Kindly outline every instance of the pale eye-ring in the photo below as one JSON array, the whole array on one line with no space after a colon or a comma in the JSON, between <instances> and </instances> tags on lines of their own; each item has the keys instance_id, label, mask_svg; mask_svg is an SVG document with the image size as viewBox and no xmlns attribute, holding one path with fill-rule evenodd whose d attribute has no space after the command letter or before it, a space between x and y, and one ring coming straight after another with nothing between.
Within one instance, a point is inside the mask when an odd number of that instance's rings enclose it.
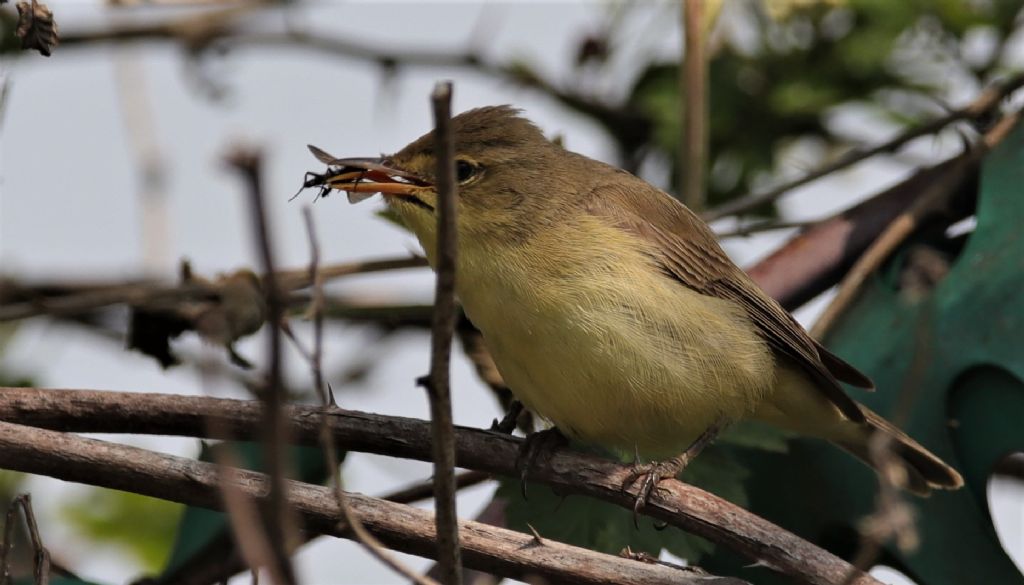
<instances>
[{"instance_id":1,"label":"pale eye-ring","mask_svg":"<svg viewBox=\"0 0 1024 585\"><path fill-rule=\"evenodd\" d=\"M456 160L456 175L458 183L464 183L474 176L475 176L478 171L477 166L465 160Z\"/></svg>"}]
</instances>

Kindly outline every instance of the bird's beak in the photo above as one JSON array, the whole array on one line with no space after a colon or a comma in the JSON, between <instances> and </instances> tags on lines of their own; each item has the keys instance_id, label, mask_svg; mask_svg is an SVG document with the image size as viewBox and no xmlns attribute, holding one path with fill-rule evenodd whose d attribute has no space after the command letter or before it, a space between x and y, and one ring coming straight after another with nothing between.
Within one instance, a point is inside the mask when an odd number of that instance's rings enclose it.
<instances>
[{"instance_id":1,"label":"bird's beak","mask_svg":"<svg viewBox=\"0 0 1024 585\"><path fill-rule=\"evenodd\" d=\"M354 158L338 159L315 147L309 146L314 155L329 167L325 174L308 173L305 187L320 187L348 192L350 201L358 202L375 193L381 193L406 198L422 203L416 194L431 186L431 183L411 173L387 165L385 159L375 158ZM368 194L362 197L355 196L356 193Z\"/></svg>"}]
</instances>

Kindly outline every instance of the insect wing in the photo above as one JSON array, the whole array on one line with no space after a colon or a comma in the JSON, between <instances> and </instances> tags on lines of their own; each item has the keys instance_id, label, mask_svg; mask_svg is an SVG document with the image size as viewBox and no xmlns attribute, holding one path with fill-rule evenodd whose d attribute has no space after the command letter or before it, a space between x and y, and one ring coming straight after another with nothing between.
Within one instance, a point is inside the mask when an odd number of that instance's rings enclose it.
<instances>
[{"instance_id":1,"label":"insect wing","mask_svg":"<svg viewBox=\"0 0 1024 585\"><path fill-rule=\"evenodd\" d=\"M314 156L320 161L327 165L331 166L337 158L330 154L315 146L311 145L307 145L307 147Z\"/></svg>"},{"instance_id":2,"label":"insect wing","mask_svg":"<svg viewBox=\"0 0 1024 585\"><path fill-rule=\"evenodd\" d=\"M347 193L348 200L350 204L356 204L366 200L374 196L377 193L367 192L353 192L351 191Z\"/></svg>"}]
</instances>

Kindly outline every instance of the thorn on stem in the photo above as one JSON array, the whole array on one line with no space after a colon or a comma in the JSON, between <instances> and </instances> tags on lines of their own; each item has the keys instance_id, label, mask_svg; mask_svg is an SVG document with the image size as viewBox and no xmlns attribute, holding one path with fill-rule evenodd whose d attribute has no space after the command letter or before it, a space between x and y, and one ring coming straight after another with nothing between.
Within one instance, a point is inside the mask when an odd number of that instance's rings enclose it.
<instances>
[{"instance_id":1,"label":"thorn on stem","mask_svg":"<svg viewBox=\"0 0 1024 585\"><path fill-rule=\"evenodd\" d=\"M530 530L533 536L533 540L534 544L543 546L545 544L537 529L527 522L527 526Z\"/></svg>"}]
</instances>

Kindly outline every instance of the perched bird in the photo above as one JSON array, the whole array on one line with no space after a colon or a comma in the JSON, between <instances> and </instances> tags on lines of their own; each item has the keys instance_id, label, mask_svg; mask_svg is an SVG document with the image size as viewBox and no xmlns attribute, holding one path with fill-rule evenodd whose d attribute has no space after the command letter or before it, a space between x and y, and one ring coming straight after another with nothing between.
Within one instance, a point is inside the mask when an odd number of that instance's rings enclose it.
<instances>
[{"instance_id":1,"label":"perched bird","mask_svg":"<svg viewBox=\"0 0 1024 585\"><path fill-rule=\"evenodd\" d=\"M829 440L874 467L878 459L869 454L869 441L876 432L888 436L906 488L921 495L935 488L957 489L964 482L957 472L889 422L848 396L839 382L872 389L871 379L814 341L796 321L725 255L708 226L680 202L634 175L567 150L549 140L513 107L499 106L471 110L452 119L456 155L458 254L456 291L468 318L480 329L503 377L519 401L570 438L658 461L637 467L630 483L643 476L641 500L662 477L674 476L723 427L740 419L754 418L803 435ZM431 263L435 263L437 231L434 139L428 133L393 155L375 159L337 159L310 147L330 169L310 182L359 195L379 192L420 241Z\"/></svg>"}]
</instances>

